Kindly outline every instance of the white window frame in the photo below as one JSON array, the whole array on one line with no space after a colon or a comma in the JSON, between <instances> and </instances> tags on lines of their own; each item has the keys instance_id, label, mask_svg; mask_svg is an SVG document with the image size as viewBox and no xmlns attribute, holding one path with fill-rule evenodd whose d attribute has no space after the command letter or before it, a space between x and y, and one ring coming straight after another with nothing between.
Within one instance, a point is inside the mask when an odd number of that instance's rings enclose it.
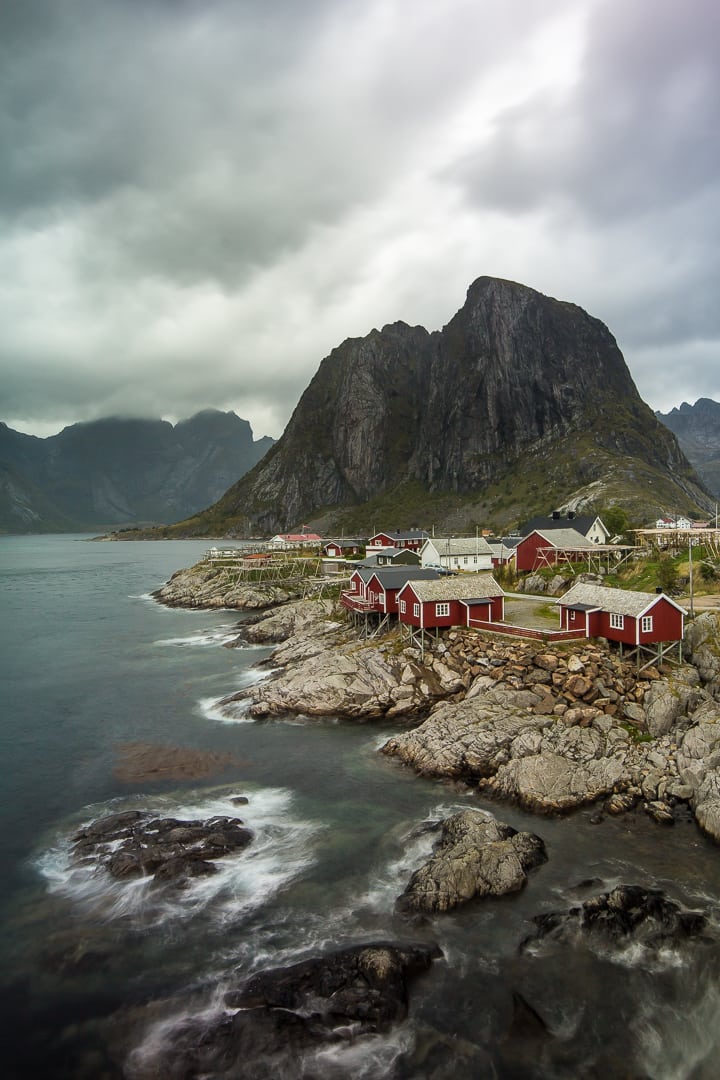
<instances>
[{"instance_id":1,"label":"white window frame","mask_svg":"<svg viewBox=\"0 0 720 1080\"><path fill-rule=\"evenodd\" d=\"M450 615L450 602L438 602L435 606L435 617L446 617Z\"/></svg>"},{"instance_id":2,"label":"white window frame","mask_svg":"<svg viewBox=\"0 0 720 1080\"><path fill-rule=\"evenodd\" d=\"M653 628L653 616L646 615L641 618L641 633L648 633L652 632Z\"/></svg>"},{"instance_id":3,"label":"white window frame","mask_svg":"<svg viewBox=\"0 0 720 1080\"><path fill-rule=\"evenodd\" d=\"M612 612L610 615L610 629L624 630L624 615Z\"/></svg>"},{"instance_id":4,"label":"white window frame","mask_svg":"<svg viewBox=\"0 0 720 1080\"><path fill-rule=\"evenodd\" d=\"M416 617L420 617L420 604L418 603L414 603L413 608L413 616Z\"/></svg>"},{"instance_id":5,"label":"white window frame","mask_svg":"<svg viewBox=\"0 0 720 1080\"><path fill-rule=\"evenodd\" d=\"M576 612L574 610L570 610L569 615L569 621L575 621L576 616Z\"/></svg>"},{"instance_id":6,"label":"white window frame","mask_svg":"<svg viewBox=\"0 0 720 1080\"><path fill-rule=\"evenodd\" d=\"M399 601L399 609L401 614L405 614L406 612L406 601L403 599Z\"/></svg>"}]
</instances>

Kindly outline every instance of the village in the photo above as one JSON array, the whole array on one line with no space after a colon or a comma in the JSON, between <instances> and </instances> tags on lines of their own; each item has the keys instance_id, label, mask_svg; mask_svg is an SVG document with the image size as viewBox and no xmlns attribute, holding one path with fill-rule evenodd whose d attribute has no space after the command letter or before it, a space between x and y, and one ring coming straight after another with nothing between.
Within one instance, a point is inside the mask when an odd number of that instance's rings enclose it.
<instances>
[{"instance_id":1,"label":"village","mask_svg":"<svg viewBox=\"0 0 720 1080\"><path fill-rule=\"evenodd\" d=\"M322 581L339 583L339 602L361 638L378 638L393 627L423 654L429 637L459 626L495 635L555 642L601 638L616 646L621 657L635 660L639 670L663 663L681 663L686 617L694 614L693 551L702 552L711 573L720 556L720 529L684 518L660 518L654 526L633 531L633 544L624 536L612 536L599 515L554 512L550 515L531 518L512 535L497 537L477 531L474 536L440 538L421 529L381 530L368 538L346 537L325 539L307 530L273 536L260 551L211 548L206 560L239 566L255 580L286 580L289 565L299 574L313 566ZM666 583L659 582L652 591L604 584L632 561L642 562L660 551L666 560L684 550L689 556L689 596L685 607ZM534 619L528 605L528 594L546 592L548 573L567 586L558 597L544 596L544 618ZM522 595L512 589L522 579Z\"/></svg>"}]
</instances>

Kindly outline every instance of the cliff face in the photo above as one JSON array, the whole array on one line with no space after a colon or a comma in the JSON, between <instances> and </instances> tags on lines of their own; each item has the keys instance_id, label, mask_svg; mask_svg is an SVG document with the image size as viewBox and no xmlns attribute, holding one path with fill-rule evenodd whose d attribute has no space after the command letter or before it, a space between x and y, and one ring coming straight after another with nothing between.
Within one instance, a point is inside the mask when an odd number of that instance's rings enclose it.
<instances>
[{"instance_id":1,"label":"cliff face","mask_svg":"<svg viewBox=\"0 0 720 1080\"><path fill-rule=\"evenodd\" d=\"M174 426L166 421L111 418L71 426L51 438L41 439L17 432L0 423L0 532L45 532L132 524L139 521L169 522L193 513L218 497L261 458L273 441L269 439L254 440L249 423L230 413L208 410Z\"/></svg>"},{"instance_id":2,"label":"cliff face","mask_svg":"<svg viewBox=\"0 0 720 1080\"><path fill-rule=\"evenodd\" d=\"M716 498L720 498L720 404L708 398L699 398L693 406L683 402L679 408L673 408L669 414L656 413L657 418L670 430L675 434L684 453L708 488Z\"/></svg>"},{"instance_id":3,"label":"cliff face","mask_svg":"<svg viewBox=\"0 0 720 1080\"><path fill-rule=\"evenodd\" d=\"M601 477L609 462L621 470L639 463L644 470L658 470L671 485L678 483L683 501L704 496L676 441L640 398L616 342L605 326L576 306L554 300L520 284L484 277L472 284L463 307L442 331L432 333L399 322L343 343L325 359L301 399L284 434L268 455L208 512L212 519L239 533L285 529L334 506L360 504L410 482L429 492L475 493L543 456L549 470L561 474L566 494ZM205 528L209 519L200 515L191 527Z\"/></svg>"}]
</instances>

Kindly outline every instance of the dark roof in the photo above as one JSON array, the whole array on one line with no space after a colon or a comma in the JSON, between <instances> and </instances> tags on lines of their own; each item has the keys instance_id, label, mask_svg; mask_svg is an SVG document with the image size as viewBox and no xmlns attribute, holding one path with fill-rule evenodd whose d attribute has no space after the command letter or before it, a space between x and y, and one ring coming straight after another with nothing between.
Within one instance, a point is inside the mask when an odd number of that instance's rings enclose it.
<instances>
[{"instance_id":1,"label":"dark roof","mask_svg":"<svg viewBox=\"0 0 720 1080\"><path fill-rule=\"evenodd\" d=\"M375 576L383 588L391 588L402 587L408 580L437 580L440 576L437 571L430 568L412 567L383 567L371 572L367 578Z\"/></svg>"},{"instance_id":2,"label":"dark roof","mask_svg":"<svg viewBox=\"0 0 720 1080\"><path fill-rule=\"evenodd\" d=\"M403 530L390 530L380 529L372 536L387 536L395 540L406 539L429 539L429 534L424 530L413 529Z\"/></svg>"},{"instance_id":3,"label":"dark roof","mask_svg":"<svg viewBox=\"0 0 720 1080\"><path fill-rule=\"evenodd\" d=\"M528 535L534 531L546 532L551 530L572 528L583 534L588 532L596 520L597 515L583 515L570 513L556 518L551 515L542 515L531 518L520 527L520 532L523 537Z\"/></svg>"}]
</instances>

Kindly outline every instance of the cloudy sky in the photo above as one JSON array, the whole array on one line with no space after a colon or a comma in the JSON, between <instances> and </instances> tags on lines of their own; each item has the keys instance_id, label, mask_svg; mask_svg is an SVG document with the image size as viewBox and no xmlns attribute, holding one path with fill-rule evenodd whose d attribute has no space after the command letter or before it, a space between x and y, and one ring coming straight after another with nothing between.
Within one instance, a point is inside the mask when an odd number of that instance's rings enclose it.
<instances>
[{"instance_id":1,"label":"cloudy sky","mask_svg":"<svg viewBox=\"0 0 720 1080\"><path fill-rule=\"evenodd\" d=\"M509 278L584 307L613 330L644 400L660 410L705 396L720 400L718 265L720 257L720 5L714 0L221 0L0 0L0 418L19 430L48 436L70 422L113 414L182 418L204 407L233 408L260 434L278 436L322 357L343 340L397 319L438 329L462 306L468 283L484 273Z\"/></svg>"}]
</instances>

